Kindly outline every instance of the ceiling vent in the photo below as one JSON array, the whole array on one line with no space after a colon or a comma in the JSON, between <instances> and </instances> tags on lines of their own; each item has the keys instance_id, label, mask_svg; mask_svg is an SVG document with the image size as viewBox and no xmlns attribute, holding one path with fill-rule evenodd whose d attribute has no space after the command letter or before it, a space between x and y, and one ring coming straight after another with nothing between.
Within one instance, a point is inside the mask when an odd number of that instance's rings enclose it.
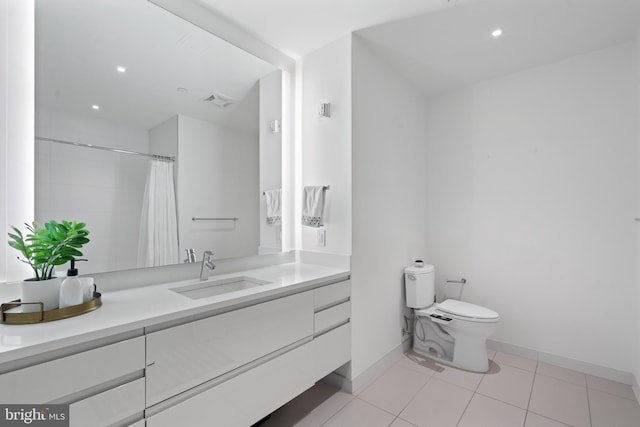
<instances>
[{"instance_id":1,"label":"ceiling vent","mask_svg":"<svg viewBox=\"0 0 640 427\"><path fill-rule=\"evenodd\" d=\"M235 103L236 101L231 98L218 93L212 93L209 97L205 98L204 101L212 104L222 108L226 107Z\"/></svg>"}]
</instances>

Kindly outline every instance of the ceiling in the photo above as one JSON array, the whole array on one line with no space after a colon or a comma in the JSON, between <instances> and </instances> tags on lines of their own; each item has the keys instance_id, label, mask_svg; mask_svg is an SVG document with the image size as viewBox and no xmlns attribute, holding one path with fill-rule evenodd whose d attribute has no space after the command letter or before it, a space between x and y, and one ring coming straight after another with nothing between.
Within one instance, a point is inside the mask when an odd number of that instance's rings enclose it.
<instances>
[{"instance_id":1,"label":"ceiling","mask_svg":"<svg viewBox=\"0 0 640 427\"><path fill-rule=\"evenodd\" d=\"M296 59L356 30L387 22L465 3L475 2L479 0L329 0L317 1L295 0L190 0L207 8L237 25L275 48Z\"/></svg>"},{"instance_id":2,"label":"ceiling","mask_svg":"<svg viewBox=\"0 0 640 427\"><path fill-rule=\"evenodd\" d=\"M634 39L640 26L640 0L327 0L320 2L293 0L190 0L207 8L262 40L289 55L298 58L352 32L407 79L411 81L427 95L540 65ZM498 26L505 31L502 37L495 39L489 33Z\"/></svg>"},{"instance_id":3,"label":"ceiling","mask_svg":"<svg viewBox=\"0 0 640 427\"><path fill-rule=\"evenodd\" d=\"M189 0L208 9L274 47L294 57L299 57L352 32L402 75L427 95L547 63L614 44L633 39L640 25L640 0L327 0L320 2L293 0ZM98 115L107 119L151 127L178 113L256 132L255 124L249 124L244 118L257 104L256 81L275 67L221 40L145 0L36 0L36 100L39 107L58 108L84 114L93 103L101 105ZM242 101L223 109L203 102L214 91ZM499 26L505 32L496 40L488 33ZM127 66L124 76L114 72L115 65ZM188 90L179 93L179 86Z\"/></svg>"},{"instance_id":4,"label":"ceiling","mask_svg":"<svg viewBox=\"0 0 640 427\"><path fill-rule=\"evenodd\" d=\"M370 48L425 94L429 95L527 69L635 39L640 25L640 0L483 0L363 30L356 33ZM495 39L490 33L497 28L503 29L503 35Z\"/></svg>"},{"instance_id":5,"label":"ceiling","mask_svg":"<svg viewBox=\"0 0 640 427\"><path fill-rule=\"evenodd\" d=\"M256 133L257 129L258 90L256 84L259 78L273 71L275 67L183 20L145 0L36 0L36 108L62 110L69 113L89 115L111 121L150 128L177 114L181 114ZM202 101L215 92L237 100L234 105L223 108ZM120 65L126 67L126 73L118 73L115 68ZM90 109L93 104L100 105L99 111ZM246 120L254 115L255 121Z\"/></svg>"}]
</instances>

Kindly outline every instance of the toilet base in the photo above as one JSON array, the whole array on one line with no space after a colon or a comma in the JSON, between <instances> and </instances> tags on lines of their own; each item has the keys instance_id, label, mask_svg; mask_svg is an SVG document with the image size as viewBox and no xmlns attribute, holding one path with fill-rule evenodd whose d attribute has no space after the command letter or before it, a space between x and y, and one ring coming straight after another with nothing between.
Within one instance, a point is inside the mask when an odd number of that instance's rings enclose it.
<instances>
[{"instance_id":1,"label":"toilet base","mask_svg":"<svg viewBox=\"0 0 640 427\"><path fill-rule=\"evenodd\" d=\"M420 355L445 364L458 368L474 372L488 372L489 364L486 348L486 341L483 336L477 340L473 339L466 339L458 342L438 324L425 317L417 317L414 330L412 348L414 352Z\"/></svg>"},{"instance_id":2,"label":"toilet base","mask_svg":"<svg viewBox=\"0 0 640 427\"><path fill-rule=\"evenodd\" d=\"M412 351L419 355L433 360L445 364L453 366L453 362L452 358L446 355L440 355L433 351L425 351L418 346L413 346Z\"/></svg>"}]
</instances>

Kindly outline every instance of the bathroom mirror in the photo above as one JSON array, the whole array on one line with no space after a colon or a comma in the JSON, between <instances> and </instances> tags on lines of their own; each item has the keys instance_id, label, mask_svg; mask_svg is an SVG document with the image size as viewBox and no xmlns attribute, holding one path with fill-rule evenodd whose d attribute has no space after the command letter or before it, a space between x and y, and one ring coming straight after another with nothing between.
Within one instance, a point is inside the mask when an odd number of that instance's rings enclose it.
<instances>
[{"instance_id":1,"label":"bathroom mirror","mask_svg":"<svg viewBox=\"0 0 640 427\"><path fill-rule=\"evenodd\" d=\"M66 219L86 222L92 242L84 248L84 257L90 260L81 267L84 274L182 262L187 248L194 248L198 262L204 250L214 251L218 259L281 251L281 225L266 225L264 191L281 187L281 133L271 131L269 124L282 118L282 70L145 0L36 0L35 73L36 78L35 145L35 210L37 222ZM156 171L151 164L169 164L173 171L176 217L141 213L168 196L168 190L153 183L145 196L147 182L171 179L167 172ZM140 242L154 251L167 245L174 235L179 243L160 264L142 264L139 258ZM157 160L143 154L153 154L173 158ZM141 225L156 230L141 235ZM159 212L167 211L168 201Z\"/></svg>"}]
</instances>

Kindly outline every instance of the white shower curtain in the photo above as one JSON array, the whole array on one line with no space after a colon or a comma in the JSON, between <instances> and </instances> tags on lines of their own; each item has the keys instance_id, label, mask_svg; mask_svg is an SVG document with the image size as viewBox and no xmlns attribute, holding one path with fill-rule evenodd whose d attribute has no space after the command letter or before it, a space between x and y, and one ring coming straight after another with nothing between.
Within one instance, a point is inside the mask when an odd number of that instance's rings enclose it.
<instances>
[{"instance_id":1,"label":"white shower curtain","mask_svg":"<svg viewBox=\"0 0 640 427\"><path fill-rule=\"evenodd\" d=\"M173 173L173 162L157 160L151 160L149 163L141 216L138 246L138 267L148 267L166 265L179 263L176 203Z\"/></svg>"}]
</instances>

